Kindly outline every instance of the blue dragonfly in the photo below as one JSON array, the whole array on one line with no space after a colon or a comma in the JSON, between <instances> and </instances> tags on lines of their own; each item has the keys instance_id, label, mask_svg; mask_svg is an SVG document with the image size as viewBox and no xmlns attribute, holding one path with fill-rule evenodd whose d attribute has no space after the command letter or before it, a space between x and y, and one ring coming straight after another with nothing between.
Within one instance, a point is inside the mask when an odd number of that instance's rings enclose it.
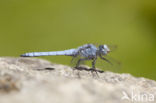
<instances>
[{"instance_id":1,"label":"blue dragonfly","mask_svg":"<svg viewBox=\"0 0 156 103\"><path fill-rule=\"evenodd\" d=\"M92 61L92 68L91 68L87 70L94 71L103 72L99 70L98 69L97 71L95 66L97 58L99 58L105 61L111 65L113 65L113 63L103 56L106 56L111 51L108 45L104 44L105 45L99 45L97 46L93 44L86 44L84 45L83 45L77 48L60 51L56 51L44 52L33 52L22 54L21 57L31 57L46 56L55 56L59 55L72 56L74 58L78 58L79 56L79 59L77 60L75 68L80 70L81 69L85 69L80 66L82 62L90 60Z\"/></svg>"}]
</instances>

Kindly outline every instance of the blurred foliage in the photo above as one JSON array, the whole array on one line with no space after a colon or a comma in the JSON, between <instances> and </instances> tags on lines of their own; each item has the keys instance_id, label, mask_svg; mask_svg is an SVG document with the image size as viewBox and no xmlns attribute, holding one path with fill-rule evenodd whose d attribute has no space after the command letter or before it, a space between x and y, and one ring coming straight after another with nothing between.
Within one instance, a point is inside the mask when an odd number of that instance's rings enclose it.
<instances>
[{"instance_id":1,"label":"blurred foliage","mask_svg":"<svg viewBox=\"0 0 156 103\"><path fill-rule=\"evenodd\" d=\"M156 0L1 0L0 3L0 56L18 56L26 52L39 51L47 51L62 50L77 47L84 44L89 43L113 44L118 45L118 50L110 54L109 55L118 60L122 63L122 67L120 72L125 72L130 73L136 76L140 76L150 78L156 80L156 74L155 76L156 68L156 15ZM50 57L41 57L51 61L52 62L67 64L71 63L70 62L71 57L59 56L54 56Z\"/></svg>"}]
</instances>

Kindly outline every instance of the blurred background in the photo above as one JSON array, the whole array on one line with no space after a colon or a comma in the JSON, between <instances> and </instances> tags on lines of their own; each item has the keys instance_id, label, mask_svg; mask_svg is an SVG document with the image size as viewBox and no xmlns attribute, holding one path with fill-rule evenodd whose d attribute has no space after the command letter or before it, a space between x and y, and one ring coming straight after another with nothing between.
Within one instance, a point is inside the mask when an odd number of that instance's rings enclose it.
<instances>
[{"instance_id":1,"label":"blurred background","mask_svg":"<svg viewBox=\"0 0 156 103\"><path fill-rule=\"evenodd\" d=\"M156 0L90 0L1 0L0 3L0 56L10 56L19 57L19 55L26 52L41 51L51 51L68 49L77 47L87 43L114 44L118 46L118 49L110 54L110 56L121 62L122 66L119 72L124 73L130 73L135 76L148 78L156 80L156 18ZM49 57L41 57L55 63L70 64L71 57L59 56L53 56Z\"/></svg>"}]
</instances>

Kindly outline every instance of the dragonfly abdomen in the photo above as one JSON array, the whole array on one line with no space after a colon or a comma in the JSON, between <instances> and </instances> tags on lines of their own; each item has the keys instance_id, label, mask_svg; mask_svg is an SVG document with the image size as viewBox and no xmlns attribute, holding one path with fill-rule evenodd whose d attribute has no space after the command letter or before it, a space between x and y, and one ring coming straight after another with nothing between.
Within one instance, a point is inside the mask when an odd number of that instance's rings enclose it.
<instances>
[{"instance_id":1,"label":"dragonfly abdomen","mask_svg":"<svg viewBox=\"0 0 156 103\"><path fill-rule=\"evenodd\" d=\"M22 54L21 57L32 57L45 56L50 56L61 55L65 55L70 56L74 55L75 49L68 49L70 50L58 51L44 52L34 52Z\"/></svg>"}]
</instances>

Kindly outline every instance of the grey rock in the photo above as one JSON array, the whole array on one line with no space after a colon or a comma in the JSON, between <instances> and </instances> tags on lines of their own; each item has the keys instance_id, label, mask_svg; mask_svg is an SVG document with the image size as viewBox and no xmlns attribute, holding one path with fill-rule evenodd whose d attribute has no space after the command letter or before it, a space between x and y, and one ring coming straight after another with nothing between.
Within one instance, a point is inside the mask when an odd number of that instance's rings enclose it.
<instances>
[{"instance_id":1,"label":"grey rock","mask_svg":"<svg viewBox=\"0 0 156 103\"><path fill-rule=\"evenodd\" d=\"M129 74L120 74L107 71L103 73L98 73L98 76L94 73L84 70L79 71L72 68L64 65L51 63L47 60L32 58L22 58L1 57L0 60L0 103L156 103L155 97L156 95L156 83L154 80L150 80L142 77L138 78L133 76Z\"/></svg>"}]
</instances>

